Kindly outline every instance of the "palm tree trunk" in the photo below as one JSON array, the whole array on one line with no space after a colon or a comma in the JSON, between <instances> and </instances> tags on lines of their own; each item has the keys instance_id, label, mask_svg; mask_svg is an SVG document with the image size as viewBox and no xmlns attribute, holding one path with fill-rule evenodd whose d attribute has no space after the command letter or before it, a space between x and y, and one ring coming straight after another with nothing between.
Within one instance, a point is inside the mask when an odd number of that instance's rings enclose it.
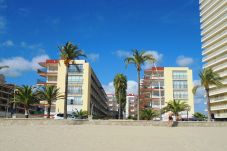
<instances>
[{"instance_id":1,"label":"palm tree trunk","mask_svg":"<svg viewBox=\"0 0 227 151\"><path fill-rule=\"evenodd\" d=\"M121 119L121 93L119 93L119 119Z\"/></svg>"},{"instance_id":2,"label":"palm tree trunk","mask_svg":"<svg viewBox=\"0 0 227 151\"><path fill-rule=\"evenodd\" d=\"M206 90L207 106L208 116L208 121L211 121L211 116L210 103L209 92L209 88L204 89Z\"/></svg>"},{"instance_id":3,"label":"palm tree trunk","mask_svg":"<svg viewBox=\"0 0 227 151\"><path fill-rule=\"evenodd\" d=\"M137 120L140 120L139 110L140 108L140 70L138 70L138 93L137 106Z\"/></svg>"},{"instance_id":4,"label":"palm tree trunk","mask_svg":"<svg viewBox=\"0 0 227 151\"><path fill-rule=\"evenodd\" d=\"M28 108L25 108L25 118L28 118Z\"/></svg>"},{"instance_id":5,"label":"palm tree trunk","mask_svg":"<svg viewBox=\"0 0 227 151\"><path fill-rule=\"evenodd\" d=\"M64 119L67 119L67 103L68 89L68 71L69 65L66 65L66 70L65 83L65 94L64 107Z\"/></svg>"},{"instance_id":6,"label":"palm tree trunk","mask_svg":"<svg viewBox=\"0 0 227 151\"><path fill-rule=\"evenodd\" d=\"M49 103L48 105L47 118L51 118L50 117L51 105Z\"/></svg>"}]
</instances>

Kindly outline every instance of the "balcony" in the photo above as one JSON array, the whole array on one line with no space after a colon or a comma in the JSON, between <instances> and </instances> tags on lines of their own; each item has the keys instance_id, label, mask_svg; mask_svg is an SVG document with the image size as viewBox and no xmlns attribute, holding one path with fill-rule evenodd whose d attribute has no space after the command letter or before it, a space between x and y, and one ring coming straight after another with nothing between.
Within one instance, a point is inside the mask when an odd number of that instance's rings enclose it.
<instances>
[{"instance_id":1,"label":"balcony","mask_svg":"<svg viewBox=\"0 0 227 151\"><path fill-rule=\"evenodd\" d=\"M56 85L57 83L57 81L47 81L39 79L37 81L37 85L48 85L46 84L51 85Z\"/></svg>"},{"instance_id":2,"label":"balcony","mask_svg":"<svg viewBox=\"0 0 227 151\"><path fill-rule=\"evenodd\" d=\"M227 101L227 96L221 96L219 97L211 98L210 101L210 103L214 103Z\"/></svg>"},{"instance_id":3,"label":"balcony","mask_svg":"<svg viewBox=\"0 0 227 151\"><path fill-rule=\"evenodd\" d=\"M213 67L213 71L215 71L216 72L227 68L227 63L223 63L217 66Z\"/></svg>"},{"instance_id":4,"label":"balcony","mask_svg":"<svg viewBox=\"0 0 227 151\"><path fill-rule=\"evenodd\" d=\"M223 23L219 26L215 28L211 31L209 31L211 32L207 34L203 36L202 37L202 42L204 42L213 37L217 34L225 30L226 28L227 30L226 26L227 28L226 22Z\"/></svg>"},{"instance_id":5,"label":"balcony","mask_svg":"<svg viewBox=\"0 0 227 151\"><path fill-rule=\"evenodd\" d=\"M209 12L205 14L203 13L199 14L202 16L201 21L202 22L206 21L212 14L214 14L223 7L224 7L227 1L214 1L216 2L212 5L211 9L212 8ZM206 10L208 10L207 8Z\"/></svg>"},{"instance_id":6,"label":"balcony","mask_svg":"<svg viewBox=\"0 0 227 151\"><path fill-rule=\"evenodd\" d=\"M219 2L217 1L212 1L206 5L206 9L202 9L200 15L201 13L201 17L202 16L206 13L210 11L210 9L214 8L214 4L215 5Z\"/></svg>"},{"instance_id":7,"label":"balcony","mask_svg":"<svg viewBox=\"0 0 227 151\"><path fill-rule=\"evenodd\" d=\"M44 70L38 69L37 72L40 76L46 77L48 75L52 75L56 76L57 75L57 71L55 70L51 70L47 71L47 69Z\"/></svg>"},{"instance_id":8,"label":"balcony","mask_svg":"<svg viewBox=\"0 0 227 151\"><path fill-rule=\"evenodd\" d=\"M227 54L224 54L226 55L222 55L221 57L218 57L214 59L213 60L208 62L209 63L204 64L203 68L206 68L211 67L224 61L227 60Z\"/></svg>"},{"instance_id":9,"label":"balcony","mask_svg":"<svg viewBox=\"0 0 227 151\"><path fill-rule=\"evenodd\" d=\"M202 62L206 62L216 57L217 56L222 54L223 53L227 52L227 46L222 47L224 48L216 49L215 52L212 53L204 57L203 56Z\"/></svg>"},{"instance_id":10,"label":"balcony","mask_svg":"<svg viewBox=\"0 0 227 151\"><path fill-rule=\"evenodd\" d=\"M221 24L225 22L226 22L227 18L226 16L219 16L219 18L218 19L214 18L216 19L215 22L211 23L210 25L205 28L204 27L201 33L201 35L204 35L210 32L210 30L211 32L213 28L214 29Z\"/></svg>"},{"instance_id":11,"label":"balcony","mask_svg":"<svg viewBox=\"0 0 227 151\"><path fill-rule=\"evenodd\" d=\"M224 72L220 72L218 73L220 77L227 77L227 71L222 71Z\"/></svg>"},{"instance_id":12,"label":"balcony","mask_svg":"<svg viewBox=\"0 0 227 151\"><path fill-rule=\"evenodd\" d=\"M211 106L211 110L214 110L212 111L217 110L222 110L227 109L227 104L222 104L224 105L219 105Z\"/></svg>"},{"instance_id":13,"label":"balcony","mask_svg":"<svg viewBox=\"0 0 227 151\"><path fill-rule=\"evenodd\" d=\"M212 16L206 21L201 24L201 29L205 30L206 29L211 28L208 26L212 26L213 23L218 22L216 21L220 18L219 17L225 16L223 15L227 12L224 6L223 8L222 8L219 10L218 11L215 15L214 13L213 16Z\"/></svg>"},{"instance_id":14,"label":"balcony","mask_svg":"<svg viewBox=\"0 0 227 151\"><path fill-rule=\"evenodd\" d=\"M218 88L214 90L210 90L210 96L211 96L219 94L226 93L227 92L227 88Z\"/></svg>"},{"instance_id":15,"label":"balcony","mask_svg":"<svg viewBox=\"0 0 227 151\"><path fill-rule=\"evenodd\" d=\"M209 49L207 52L206 48L208 48L218 42L227 37L227 29L225 30L211 39L210 39L204 43L203 42L202 46L203 44L202 49L204 49L204 52L203 50L202 55L204 55L210 52Z\"/></svg>"},{"instance_id":16,"label":"balcony","mask_svg":"<svg viewBox=\"0 0 227 151\"><path fill-rule=\"evenodd\" d=\"M227 118L227 113L217 113L216 115L215 113L215 118Z\"/></svg>"}]
</instances>

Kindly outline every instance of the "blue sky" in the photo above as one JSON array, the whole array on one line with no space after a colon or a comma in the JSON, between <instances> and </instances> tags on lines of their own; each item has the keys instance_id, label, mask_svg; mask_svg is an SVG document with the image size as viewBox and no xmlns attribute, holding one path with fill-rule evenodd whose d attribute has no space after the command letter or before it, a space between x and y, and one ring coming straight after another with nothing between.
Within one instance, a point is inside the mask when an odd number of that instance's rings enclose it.
<instances>
[{"instance_id":1,"label":"blue sky","mask_svg":"<svg viewBox=\"0 0 227 151\"><path fill-rule=\"evenodd\" d=\"M160 0L76 0L41 0L37 1L23 0L0 0L0 66L7 63L11 65L11 70L1 70L7 75L7 81L11 83L33 85L39 77L36 73L37 65L38 61L48 58L59 59L58 45L62 45L67 41L72 41L85 51L88 56L88 60L91 64L104 87L111 91L111 83L116 73L124 73L130 81L130 91L134 91L136 78L136 72L132 65L126 69L122 59L129 54L133 48L147 50L157 57L161 66L188 66L193 69L194 80L198 80L198 73L202 66L201 59L200 25L199 22L199 5L197 0ZM203 111L204 106L200 96L198 97L196 107L197 111Z\"/></svg>"}]
</instances>

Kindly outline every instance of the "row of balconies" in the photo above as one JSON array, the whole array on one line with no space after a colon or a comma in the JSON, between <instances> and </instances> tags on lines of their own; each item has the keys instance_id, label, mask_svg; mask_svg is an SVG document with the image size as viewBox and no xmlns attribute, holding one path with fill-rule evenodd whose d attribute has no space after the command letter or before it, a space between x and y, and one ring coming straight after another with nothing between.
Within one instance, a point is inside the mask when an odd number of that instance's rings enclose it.
<instances>
[{"instance_id":1,"label":"row of balconies","mask_svg":"<svg viewBox=\"0 0 227 151\"><path fill-rule=\"evenodd\" d=\"M227 17L223 15L224 16L220 15L222 16L218 16L218 18L215 18L215 22L213 22L208 26L207 27L202 29L201 35L205 35L210 32L213 30L211 29L214 29L221 24L226 21Z\"/></svg>"},{"instance_id":2,"label":"row of balconies","mask_svg":"<svg viewBox=\"0 0 227 151\"><path fill-rule=\"evenodd\" d=\"M225 46L221 48L214 50L216 51L212 53L208 55L207 54L204 58L203 56L202 62L206 62L216 57L217 56L222 54L223 53L227 52L227 46Z\"/></svg>"},{"instance_id":3,"label":"row of balconies","mask_svg":"<svg viewBox=\"0 0 227 151\"><path fill-rule=\"evenodd\" d=\"M223 22L223 23L210 31L209 33L202 36L202 42L204 42L210 39L216 35L221 33L222 31L226 31L225 30L227 26L226 27L226 22Z\"/></svg>"},{"instance_id":4,"label":"row of balconies","mask_svg":"<svg viewBox=\"0 0 227 151\"><path fill-rule=\"evenodd\" d=\"M215 113L215 118L227 118L227 113L217 113L216 115Z\"/></svg>"},{"instance_id":5,"label":"row of balconies","mask_svg":"<svg viewBox=\"0 0 227 151\"><path fill-rule=\"evenodd\" d=\"M227 88L225 87L221 87L223 88L219 88L212 90L210 90L210 96L216 95L219 94L226 93L227 92Z\"/></svg>"},{"instance_id":6,"label":"row of balconies","mask_svg":"<svg viewBox=\"0 0 227 151\"><path fill-rule=\"evenodd\" d=\"M213 71L215 71L216 72L227 68L227 63L223 63L219 65L218 65L214 67L213 66Z\"/></svg>"},{"instance_id":7,"label":"row of balconies","mask_svg":"<svg viewBox=\"0 0 227 151\"><path fill-rule=\"evenodd\" d=\"M223 39L227 37L227 29L226 29L220 33L216 35L214 35L216 36L203 43L202 50L203 48L202 55L204 55L210 53L212 52L208 49L209 50L205 49L208 48L212 46L218 42L222 40L220 39Z\"/></svg>"},{"instance_id":8,"label":"row of balconies","mask_svg":"<svg viewBox=\"0 0 227 151\"><path fill-rule=\"evenodd\" d=\"M217 13L212 15L209 19L201 24L201 29L206 30L210 29L210 28L214 26L212 25L217 23L215 22L217 22L224 17L221 16L226 16L223 14L226 14L226 10L224 6L223 8L219 9Z\"/></svg>"},{"instance_id":9,"label":"row of balconies","mask_svg":"<svg viewBox=\"0 0 227 151\"><path fill-rule=\"evenodd\" d=\"M211 61L210 61L202 66L204 67L202 68L206 68L214 66L217 64L218 64L226 60L227 60L227 54L226 54L224 55L223 55L214 59Z\"/></svg>"},{"instance_id":10,"label":"row of balconies","mask_svg":"<svg viewBox=\"0 0 227 151\"><path fill-rule=\"evenodd\" d=\"M210 99L210 103L215 103L220 102L227 101L227 96L221 96L213 98Z\"/></svg>"},{"instance_id":11,"label":"row of balconies","mask_svg":"<svg viewBox=\"0 0 227 151\"><path fill-rule=\"evenodd\" d=\"M211 3L207 3L206 8L202 9L201 10L200 15L202 16L210 11L214 6L215 5L219 2L216 0L217 1L214 0L212 1L209 2Z\"/></svg>"},{"instance_id":12,"label":"row of balconies","mask_svg":"<svg viewBox=\"0 0 227 151\"><path fill-rule=\"evenodd\" d=\"M217 0L212 4L213 5L209 7L212 9L206 9L207 11L206 12L208 13L200 13L201 17L202 15L201 21L202 23L207 20L210 16L214 14L223 7L224 7L227 1L223 0L221 1L217 1Z\"/></svg>"},{"instance_id":13,"label":"row of balconies","mask_svg":"<svg viewBox=\"0 0 227 151\"><path fill-rule=\"evenodd\" d=\"M227 104L223 104L221 105L217 105L209 107L212 109L210 110L220 110L227 109Z\"/></svg>"}]
</instances>

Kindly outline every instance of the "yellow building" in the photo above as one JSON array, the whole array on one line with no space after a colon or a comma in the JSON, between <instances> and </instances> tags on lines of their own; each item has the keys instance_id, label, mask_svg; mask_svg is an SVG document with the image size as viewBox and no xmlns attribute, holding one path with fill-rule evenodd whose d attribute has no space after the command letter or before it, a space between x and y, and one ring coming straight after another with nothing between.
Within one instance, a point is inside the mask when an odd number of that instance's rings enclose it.
<instances>
[{"instance_id":1,"label":"yellow building","mask_svg":"<svg viewBox=\"0 0 227 151\"><path fill-rule=\"evenodd\" d=\"M142 80L141 95L141 108L152 108L158 110L166 105L166 101L167 102L171 100L178 100L185 101L191 108L189 112L189 116L193 116L191 115L194 114L194 99L192 91L193 87L192 72L193 71L186 67L159 67L155 68L153 67L150 69L148 69L144 71L144 79ZM186 111L181 113L182 116L185 117L187 113ZM161 104L160 106L160 102L162 102Z\"/></svg>"},{"instance_id":2,"label":"yellow building","mask_svg":"<svg viewBox=\"0 0 227 151\"><path fill-rule=\"evenodd\" d=\"M86 111L90 114L101 117L103 116L107 116L108 114L107 96L101 84L95 74L89 63L84 60L75 60L70 62L68 72L68 89L67 108L67 112L70 113L75 112L76 110L80 111L81 110ZM64 60L47 60L39 64L47 69L44 71L38 69L38 73L47 79L43 81L39 80L37 85L43 85L47 84L56 85L60 89L60 93L65 94L66 67L64 64ZM54 101L53 109L52 113L64 113L64 99Z\"/></svg>"},{"instance_id":3,"label":"yellow building","mask_svg":"<svg viewBox=\"0 0 227 151\"><path fill-rule=\"evenodd\" d=\"M204 64L203 68L212 68L216 72L223 78L222 82L224 85L224 87L218 88L214 86L210 86L210 102L211 112L214 113L215 118L227 118L227 62L227 0L200 0L200 15L201 19L200 20L201 24L202 46L203 51L202 52L203 58L202 60Z\"/></svg>"}]
</instances>

